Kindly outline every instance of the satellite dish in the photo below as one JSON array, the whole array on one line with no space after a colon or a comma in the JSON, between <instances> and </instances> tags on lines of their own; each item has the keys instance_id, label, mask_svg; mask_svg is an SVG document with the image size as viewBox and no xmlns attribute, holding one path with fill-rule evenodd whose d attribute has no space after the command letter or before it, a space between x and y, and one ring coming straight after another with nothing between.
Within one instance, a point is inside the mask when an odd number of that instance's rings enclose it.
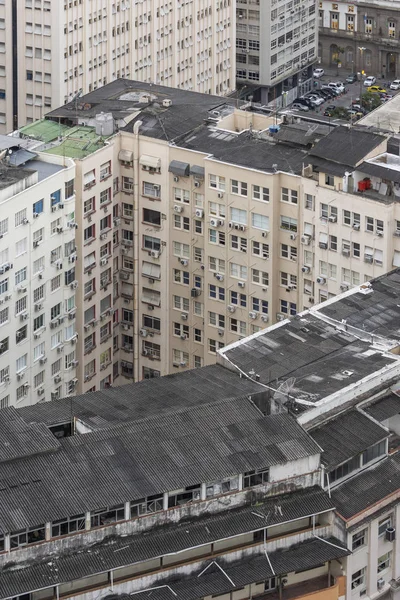
<instances>
[{"instance_id":1,"label":"satellite dish","mask_svg":"<svg viewBox=\"0 0 400 600\"><path fill-rule=\"evenodd\" d=\"M281 412L287 402L289 401L293 391L296 379L292 377L281 383L273 395L273 399L277 406L278 410L277 412Z\"/></svg>"}]
</instances>

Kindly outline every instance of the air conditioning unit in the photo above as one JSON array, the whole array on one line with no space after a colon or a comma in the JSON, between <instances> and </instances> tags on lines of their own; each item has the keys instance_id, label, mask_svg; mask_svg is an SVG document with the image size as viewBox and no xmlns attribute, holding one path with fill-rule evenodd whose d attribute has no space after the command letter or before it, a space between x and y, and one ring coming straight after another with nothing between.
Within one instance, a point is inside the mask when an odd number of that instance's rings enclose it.
<instances>
[{"instance_id":1,"label":"air conditioning unit","mask_svg":"<svg viewBox=\"0 0 400 600\"><path fill-rule=\"evenodd\" d=\"M262 322L267 323L269 320L269 316L267 315L261 315L261 321L264 321Z\"/></svg>"},{"instance_id":2,"label":"air conditioning unit","mask_svg":"<svg viewBox=\"0 0 400 600\"><path fill-rule=\"evenodd\" d=\"M322 276L318 276L320 277L317 277L316 282L317 280L317 283L321 285L326 283L326 277Z\"/></svg>"},{"instance_id":3,"label":"air conditioning unit","mask_svg":"<svg viewBox=\"0 0 400 600\"><path fill-rule=\"evenodd\" d=\"M394 236L400 237L400 229L396 229L394 232Z\"/></svg>"},{"instance_id":4,"label":"air conditioning unit","mask_svg":"<svg viewBox=\"0 0 400 600\"><path fill-rule=\"evenodd\" d=\"M377 589L379 590L383 589L383 588L385 584L385 580L383 578L379 578L377 581Z\"/></svg>"},{"instance_id":5,"label":"air conditioning unit","mask_svg":"<svg viewBox=\"0 0 400 600\"><path fill-rule=\"evenodd\" d=\"M114 226L118 226L120 223L120 218L116 217L117 218L114 218L113 222Z\"/></svg>"},{"instance_id":6,"label":"air conditioning unit","mask_svg":"<svg viewBox=\"0 0 400 600\"><path fill-rule=\"evenodd\" d=\"M218 227L218 219L214 218L211 218L210 221L210 225L213 227Z\"/></svg>"},{"instance_id":7,"label":"air conditioning unit","mask_svg":"<svg viewBox=\"0 0 400 600\"><path fill-rule=\"evenodd\" d=\"M204 214L204 210L200 208L197 208L195 212L195 216L198 218L203 218Z\"/></svg>"},{"instance_id":8,"label":"air conditioning unit","mask_svg":"<svg viewBox=\"0 0 400 600\"><path fill-rule=\"evenodd\" d=\"M188 266L189 262L187 259L180 259L180 261L181 265L186 266Z\"/></svg>"},{"instance_id":9,"label":"air conditioning unit","mask_svg":"<svg viewBox=\"0 0 400 600\"><path fill-rule=\"evenodd\" d=\"M56 375L54 378L54 382L56 383L60 383L61 381L61 377L60 375Z\"/></svg>"},{"instance_id":10,"label":"air conditioning unit","mask_svg":"<svg viewBox=\"0 0 400 600\"><path fill-rule=\"evenodd\" d=\"M351 285L346 282L342 282L340 285L340 289L343 291L347 291Z\"/></svg>"},{"instance_id":11,"label":"air conditioning unit","mask_svg":"<svg viewBox=\"0 0 400 600\"><path fill-rule=\"evenodd\" d=\"M290 239L292 240L296 240L297 236L297 234L295 233L291 233L290 235Z\"/></svg>"},{"instance_id":12,"label":"air conditioning unit","mask_svg":"<svg viewBox=\"0 0 400 600\"><path fill-rule=\"evenodd\" d=\"M174 212L178 213L182 213L183 211L183 207L179 205L174 205Z\"/></svg>"},{"instance_id":13,"label":"air conditioning unit","mask_svg":"<svg viewBox=\"0 0 400 600\"><path fill-rule=\"evenodd\" d=\"M383 235L383 231L377 229L375 233L376 233L377 236L382 237Z\"/></svg>"},{"instance_id":14,"label":"air conditioning unit","mask_svg":"<svg viewBox=\"0 0 400 600\"><path fill-rule=\"evenodd\" d=\"M201 182L197 180L195 180L194 183L194 187L199 188L201 186Z\"/></svg>"},{"instance_id":15,"label":"air conditioning unit","mask_svg":"<svg viewBox=\"0 0 400 600\"><path fill-rule=\"evenodd\" d=\"M29 220L26 218L25 217L22 221L23 226L24 225L29 224Z\"/></svg>"},{"instance_id":16,"label":"air conditioning unit","mask_svg":"<svg viewBox=\"0 0 400 600\"><path fill-rule=\"evenodd\" d=\"M364 257L364 262L372 264L374 259L373 260L373 255L365 254Z\"/></svg>"},{"instance_id":17,"label":"air conditioning unit","mask_svg":"<svg viewBox=\"0 0 400 600\"><path fill-rule=\"evenodd\" d=\"M156 250L152 250L150 253L150 256L153 258L159 258L160 254L160 251Z\"/></svg>"},{"instance_id":18,"label":"air conditioning unit","mask_svg":"<svg viewBox=\"0 0 400 600\"><path fill-rule=\"evenodd\" d=\"M5 295L4 298L5 301L7 301L11 300L12 296L9 294L10 295Z\"/></svg>"},{"instance_id":19,"label":"air conditioning unit","mask_svg":"<svg viewBox=\"0 0 400 600\"><path fill-rule=\"evenodd\" d=\"M264 238L268 237L268 231L262 231L262 237Z\"/></svg>"},{"instance_id":20,"label":"air conditioning unit","mask_svg":"<svg viewBox=\"0 0 400 600\"><path fill-rule=\"evenodd\" d=\"M217 197L221 199L224 197L224 192L218 192Z\"/></svg>"},{"instance_id":21,"label":"air conditioning unit","mask_svg":"<svg viewBox=\"0 0 400 600\"><path fill-rule=\"evenodd\" d=\"M34 241L33 242L33 248L35 248L39 246L39 242L40 241L36 240Z\"/></svg>"},{"instance_id":22,"label":"air conditioning unit","mask_svg":"<svg viewBox=\"0 0 400 600\"><path fill-rule=\"evenodd\" d=\"M359 229L360 231L360 223L353 223L352 228L353 226L353 229L358 231Z\"/></svg>"},{"instance_id":23,"label":"air conditioning unit","mask_svg":"<svg viewBox=\"0 0 400 600\"><path fill-rule=\"evenodd\" d=\"M284 314L280 313L277 313L276 316L276 320L278 321L282 321L286 318Z\"/></svg>"},{"instance_id":24,"label":"air conditioning unit","mask_svg":"<svg viewBox=\"0 0 400 600\"><path fill-rule=\"evenodd\" d=\"M342 250L342 255L344 256L348 256L346 257L350 256L350 249L344 248Z\"/></svg>"},{"instance_id":25,"label":"air conditioning unit","mask_svg":"<svg viewBox=\"0 0 400 600\"><path fill-rule=\"evenodd\" d=\"M253 320L258 318L258 313L256 312L253 311L249 312L249 318L253 319Z\"/></svg>"},{"instance_id":26,"label":"air conditioning unit","mask_svg":"<svg viewBox=\"0 0 400 600\"><path fill-rule=\"evenodd\" d=\"M334 223L338 222L337 221L337 216L332 215L328 218L329 222Z\"/></svg>"},{"instance_id":27,"label":"air conditioning unit","mask_svg":"<svg viewBox=\"0 0 400 600\"><path fill-rule=\"evenodd\" d=\"M28 313L24 312L20 314L20 321L23 321L27 319L28 317Z\"/></svg>"},{"instance_id":28,"label":"air conditioning unit","mask_svg":"<svg viewBox=\"0 0 400 600\"><path fill-rule=\"evenodd\" d=\"M219 273L215 273L215 275L214 275L217 280L221 282L224 281L224 275Z\"/></svg>"},{"instance_id":29,"label":"air conditioning unit","mask_svg":"<svg viewBox=\"0 0 400 600\"><path fill-rule=\"evenodd\" d=\"M62 353L64 349L64 344L63 346L62 344L58 346L57 349L57 353L61 354Z\"/></svg>"},{"instance_id":30,"label":"air conditioning unit","mask_svg":"<svg viewBox=\"0 0 400 600\"><path fill-rule=\"evenodd\" d=\"M393 527L389 527L386 529L385 536L386 540L390 542L393 542L395 539L395 528Z\"/></svg>"},{"instance_id":31,"label":"air conditioning unit","mask_svg":"<svg viewBox=\"0 0 400 600\"><path fill-rule=\"evenodd\" d=\"M147 337L148 333L148 332L145 328L141 328L139 331L140 336L143 337Z\"/></svg>"},{"instance_id":32,"label":"air conditioning unit","mask_svg":"<svg viewBox=\"0 0 400 600\"><path fill-rule=\"evenodd\" d=\"M307 245L309 245L311 240L311 236L306 234L302 235L304 236L301 236L301 243Z\"/></svg>"},{"instance_id":33,"label":"air conditioning unit","mask_svg":"<svg viewBox=\"0 0 400 600\"><path fill-rule=\"evenodd\" d=\"M183 362L180 362L180 367L186 367L187 363L185 361L181 361Z\"/></svg>"},{"instance_id":34,"label":"air conditioning unit","mask_svg":"<svg viewBox=\"0 0 400 600\"><path fill-rule=\"evenodd\" d=\"M174 176L173 180L175 181L173 182L179 182L179 177L178 176Z\"/></svg>"},{"instance_id":35,"label":"air conditioning unit","mask_svg":"<svg viewBox=\"0 0 400 600\"><path fill-rule=\"evenodd\" d=\"M78 285L78 281L73 281L72 283L71 281L70 288L73 289L77 289Z\"/></svg>"},{"instance_id":36,"label":"air conditioning unit","mask_svg":"<svg viewBox=\"0 0 400 600\"><path fill-rule=\"evenodd\" d=\"M191 291L191 297L196 297L200 296L201 292L201 290L197 288L192 288Z\"/></svg>"},{"instance_id":37,"label":"air conditioning unit","mask_svg":"<svg viewBox=\"0 0 400 600\"><path fill-rule=\"evenodd\" d=\"M43 387L39 387L41 388L38 388L37 392L38 396L42 396L45 392L45 389Z\"/></svg>"},{"instance_id":38,"label":"air conditioning unit","mask_svg":"<svg viewBox=\"0 0 400 600\"><path fill-rule=\"evenodd\" d=\"M63 231L63 227L61 226L57 226L56 229L57 233L62 233Z\"/></svg>"},{"instance_id":39,"label":"air conditioning unit","mask_svg":"<svg viewBox=\"0 0 400 600\"><path fill-rule=\"evenodd\" d=\"M245 288L245 282L241 281L240 282L239 280L238 285L240 288Z\"/></svg>"},{"instance_id":40,"label":"air conditioning unit","mask_svg":"<svg viewBox=\"0 0 400 600\"><path fill-rule=\"evenodd\" d=\"M302 272L305 273L310 273L311 269L309 266L305 265L302 268Z\"/></svg>"},{"instance_id":41,"label":"air conditioning unit","mask_svg":"<svg viewBox=\"0 0 400 600\"><path fill-rule=\"evenodd\" d=\"M285 290L289 292L297 289L297 286L293 284L289 284Z\"/></svg>"},{"instance_id":42,"label":"air conditioning unit","mask_svg":"<svg viewBox=\"0 0 400 600\"><path fill-rule=\"evenodd\" d=\"M23 286L18 286L17 289L18 293L25 293L27 290L27 288Z\"/></svg>"},{"instance_id":43,"label":"air conditioning unit","mask_svg":"<svg viewBox=\"0 0 400 600\"><path fill-rule=\"evenodd\" d=\"M234 313L236 310L236 306L232 305L228 305L227 308L227 309L230 313Z\"/></svg>"},{"instance_id":44,"label":"air conditioning unit","mask_svg":"<svg viewBox=\"0 0 400 600\"><path fill-rule=\"evenodd\" d=\"M34 306L35 311L39 311L42 310L43 306L41 303L36 303Z\"/></svg>"},{"instance_id":45,"label":"air conditioning unit","mask_svg":"<svg viewBox=\"0 0 400 600\"><path fill-rule=\"evenodd\" d=\"M319 248L323 249L327 249L328 248L328 244L325 242L319 242Z\"/></svg>"},{"instance_id":46,"label":"air conditioning unit","mask_svg":"<svg viewBox=\"0 0 400 600\"><path fill-rule=\"evenodd\" d=\"M39 364L45 364L47 361L47 357L44 357L40 358L39 362L41 363Z\"/></svg>"},{"instance_id":47,"label":"air conditioning unit","mask_svg":"<svg viewBox=\"0 0 400 600\"><path fill-rule=\"evenodd\" d=\"M17 373L17 381L21 381L24 377L25 376L25 372L19 372L21 373Z\"/></svg>"}]
</instances>

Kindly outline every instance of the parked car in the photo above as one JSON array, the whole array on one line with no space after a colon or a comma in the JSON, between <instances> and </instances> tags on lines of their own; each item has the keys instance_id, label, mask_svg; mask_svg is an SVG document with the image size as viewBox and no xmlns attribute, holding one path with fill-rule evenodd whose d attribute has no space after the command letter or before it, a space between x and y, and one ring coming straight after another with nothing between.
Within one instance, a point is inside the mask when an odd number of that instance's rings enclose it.
<instances>
[{"instance_id":1,"label":"parked car","mask_svg":"<svg viewBox=\"0 0 400 600\"><path fill-rule=\"evenodd\" d=\"M363 83L363 84L365 87L369 87L375 85L376 81L376 78L372 76L367 76L369 77L366 77Z\"/></svg>"},{"instance_id":2,"label":"parked car","mask_svg":"<svg viewBox=\"0 0 400 600\"><path fill-rule=\"evenodd\" d=\"M313 107L309 99L304 97L296 98L294 101L294 102L299 103L305 105L309 108L313 108Z\"/></svg>"},{"instance_id":3,"label":"parked car","mask_svg":"<svg viewBox=\"0 0 400 600\"><path fill-rule=\"evenodd\" d=\"M323 116L331 117L333 112L335 109L336 108L335 105L328 105L325 110L323 114L325 115Z\"/></svg>"},{"instance_id":4,"label":"parked car","mask_svg":"<svg viewBox=\"0 0 400 600\"><path fill-rule=\"evenodd\" d=\"M393 90L399 90L400 88L400 79L395 79L390 85L390 89Z\"/></svg>"},{"instance_id":5,"label":"parked car","mask_svg":"<svg viewBox=\"0 0 400 600\"><path fill-rule=\"evenodd\" d=\"M339 93L343 93L345 90L343 83L339 82L330 82L329 84L328 82L328 87L335 90L339 90Z\"/></svg>"},{"instance_id":6,"label":"parked car","mask_svg":"<svg viewBox=\"0 0 400 600\"><path fill-rule=\"evenodd\" d=\"M348 114L354 119L358 119L362 117L363 115L361 112L354 109L347 109Z\"/></svg>"},{"instance_id":7,"label":"parked car","mask_svg":"<svg viewBox=\"0 0 400 600\"><path fill-rule=\"evenodd\" d=\"M333 87L328 84L323 86L322 85L322 89L326 89L331 91L335 96L337 96L341 94L341 90L337 87L335 86Z\"/></svg>"},{"instance_id":8,"label":"parked car","mask_svg":"<svg viewBox=\"0 0 400 600\"><path fill-rule=\"evenodd\" d=\"M305 98L307 98L311 100L314 98L320 98L322 101L323 103L326 99L326 97L324 95L317 91L313 92L311 92L305 95Z\"/></svg>"},{"instance_id":9,"label":"parked car","mask_svg":"<svg viewBox=\"0 0 400 600\"><path fill-rule=\"evenodd\" d=\"M315 106L320 106L324 101L321 97L317 96L309 96L308 98L312 105Z\"/></svg>"},{"instance_id":10,"label":"parked car","mask_svg":"<svg viewBox=\"0 0 400 600\"><path fill-rule=\"evenodd\" d=\"M352 105L351 109L353 109L365 115L367 114L367 110L358 103L356 101L352 103Z\"/></svg>"},{"instance_id":11,"label":"parked car","mask_svg":"<svg viewBox=\"0 0 400 600\"><path fill-rule=\"evenodd\" d=\"M297 102L293 102L292 107L294 109L307 112L308 110L309 112L309 107L305 104Z\"/></svg>"},{"instance_id":12,"label":"parked car","mask_svg":"<svg viewBox=\"0 0 400 600\"><path fill-rule=\"evenodd\" d=\"M386 94L386 90L378 85L372 85L371 87L370 85L367 89L368 92L373 93Z\"/></svg>"},{"instance_id":13,"label":"parked car","mask_svg":"<svg viewBox=\"0 0 400 600\"><path fill-rule=\"evenodd\" d=\"M324 74L324 69L320 68L318 68L313 71L313 77L317 79L321 78Z\"/></svg>"},{"instance_id":14,"label":"parked car","mask_svg":"<svg viewBox=\"0 0 400 600\"><path fill-rule=\"evenodd\" d=\"M347 76L345 81L350 84L357 82L358 78L356 73L352 73Z\"/></svg>"}]
</instances>

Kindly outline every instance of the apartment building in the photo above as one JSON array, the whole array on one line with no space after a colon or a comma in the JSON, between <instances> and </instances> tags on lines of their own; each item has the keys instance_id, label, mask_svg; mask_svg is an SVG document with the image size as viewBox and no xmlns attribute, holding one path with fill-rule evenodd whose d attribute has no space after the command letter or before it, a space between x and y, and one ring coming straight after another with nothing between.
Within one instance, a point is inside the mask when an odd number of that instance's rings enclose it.
<instances>
[{"instance_id":1,"label":"apartment building","mask_svg":"<svg viewBox=\"0 0 400 600\"><path fill-rule=\"evenodd\" d=\"M39 154L27 150L22 141L12 137L1 136L0 193L1 218L0 223L0 326L1 330L0 353L0 385L1 407L12 405L21 406L75 393L76 377L76 334L75 321L76 303L74 285L74 265L70 260L75 254L75 230L71 226L75 209L75 167L72 160Z\"/></svg>"},{"instance_id":2,"label":"apartment building","mask_svg":"<svg viewBox=\"0 0 400 600\"><path fill-rule=\"evenodd\" d=\"M396 325L399 314L398 300L400 289L399 268L389 273L345 292L294 317L222 349L218 356L218 363L251 382L261 384L269 397L255 398L256 405L266 414L286 412L293 414L322 449L323 486L336 506L335 533L338 539L346 539L346 545L351 553L347 558L344 596L349 599L398 597L400 569L398 550L399 502L399 417L400 413L399 376L399 336Z\"/></svg>"},{"instance_id":3,"label":"apartment building","mask_svg":"<svg viewBox=\"0 0 400 600\"><path fill-rule=\"evenodd\" d=\"M234 46L235 16L233 2L226 0L212 4L205 0L185 0L174 2L119 0L111 3L107 0L87 0L56 2L48 0L9 0L0 2L0 125L2 134L41 118L48 111L116 79L124 77L207 93L224 95L235 89L235 55Z\"/></svg>"},{"instance_id":4,"label":"apartment building","mask_svg":"<svg viewBox=\"0 0 400 600\"><path fill-rule=\"evenodd\" d=\"M339 1L334 3L323 0L319 5L319 28L320 42L318 54L324 65L334 65L340 62L346 69L350 69L355 72L360 71L390 79L398 78L400 72L398 43L399 35L398 11L393 2L383 0L362 2L362 4Z\"/></svg>"},{"instance_id":5,"label":"apartment building","mask_svg":"<svg viewBox=\"0 0 400 600\"><path fill-rule=\"evenodd\" d=\"M282 0L238 0L236 7L236 77L238 87L242 87L247 97L251 92L253 99L265 104L272 103L277 106L288 105L299 95L309 90L312 84L312 68L317 59L318 39L318 18L315 0L290 0L286 3Z\"/></svg>"},{"instance_id":6,"label":"apartment building","mask_svg":"<svg viewBox=\"0 0 400 600\"><path fill-rule=\"evenodd\" d=\"M357 127L334 127L286 121L278 123L253 106L250 110L238 110L232 100L135 82L117 81L87 95L78 113L74 103L56 109L43 121L25 127L18 133L49 154L74 158L76 166L76 243L79 259L76 266L78 313L78 394L99 389L214 363L220 348L382 274L398 264L400 220L397 198L399 165L395 137Z\"/></svg>"}]
</instances>

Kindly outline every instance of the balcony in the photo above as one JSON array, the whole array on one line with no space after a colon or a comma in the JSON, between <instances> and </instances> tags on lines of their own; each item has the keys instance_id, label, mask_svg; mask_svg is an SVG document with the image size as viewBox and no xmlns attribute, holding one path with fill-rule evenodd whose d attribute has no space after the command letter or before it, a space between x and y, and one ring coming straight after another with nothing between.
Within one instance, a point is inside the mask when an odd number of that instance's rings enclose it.
<instances>
[{"instance_id":1,"label":"balcony","mask_svg":"<svg viewBox=\"0 0 400 600\"><path fill-rule=\"evenodd\" d=\"M338 600L339 596L345 595L345 577L342 576L335 579L327 574L326 575L291 585L285 585L281 592L277 590L273 592L269 592L261 596L257 596L257 600L293 600L299 598L303 600Z\"/></svg>"}]
</instances>

